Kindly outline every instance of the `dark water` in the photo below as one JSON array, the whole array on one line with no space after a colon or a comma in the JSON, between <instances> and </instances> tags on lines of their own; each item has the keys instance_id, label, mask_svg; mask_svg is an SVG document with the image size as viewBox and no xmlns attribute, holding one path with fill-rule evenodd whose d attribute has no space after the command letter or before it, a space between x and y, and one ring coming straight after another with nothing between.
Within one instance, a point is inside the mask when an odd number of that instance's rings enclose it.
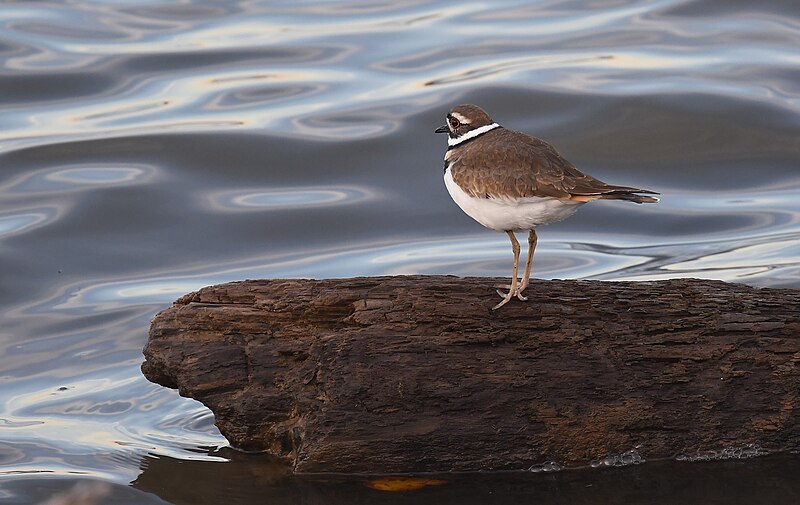
<instances>
[{"instance_id":1,"label":"dark water","mask_svg":"<svg viewBox=\"0 0 800 505\"><path fill-rule=\"evenodd\" d=\"M432 133L452 104L478 102L501 124L545 137L582 169L604 180L661 191L663 202L646 207L611 201L587 205L569 220L541 230L535 276L549 278L650 279L691 276L767 286L800 287L800 5L796 0L751 2L728 0L429 2L399 2L0 2L0 503L33 503L84 479L111 482L113 503L668 503L798 503L798 456L784 455L717 463L651 462L633 467L507 476L456 477L446 486L397 495L367 489L358 479L274 479L264 459L230 452L204 406L147 382L138 371L150 319L179 295L212 283L257 277L324 277L416 273L508 275L511 257L506 237L480 227L454 207L440 179L445 139Z\"/></svg>"}]
</instances>

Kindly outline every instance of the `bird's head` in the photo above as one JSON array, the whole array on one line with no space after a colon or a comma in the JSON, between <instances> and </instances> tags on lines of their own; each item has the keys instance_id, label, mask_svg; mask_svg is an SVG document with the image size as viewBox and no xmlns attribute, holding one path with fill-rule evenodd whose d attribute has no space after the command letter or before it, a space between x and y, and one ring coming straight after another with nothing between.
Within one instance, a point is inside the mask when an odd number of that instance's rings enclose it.
<instances>
[{"instance_id":1,"label":"bird's head","mask_svg":"<svg viewBox=\"0 0 800 505\"><path fill-rule=\"evenodd\" d=\"M434 131L437 133L448 133L451 139L457 139L476 129L493 124L492 120L486 112L478 106L470 104L463 104L455 107L447 114L446 119L447 123Z\"/></svg>"}]
</instances>

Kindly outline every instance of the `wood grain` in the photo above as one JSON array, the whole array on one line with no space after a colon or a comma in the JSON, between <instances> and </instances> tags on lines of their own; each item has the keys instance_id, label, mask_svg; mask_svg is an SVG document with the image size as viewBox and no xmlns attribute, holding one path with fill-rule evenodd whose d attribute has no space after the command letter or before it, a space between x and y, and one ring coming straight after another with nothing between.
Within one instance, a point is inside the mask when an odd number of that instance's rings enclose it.
<instances>
[{"instance_id":1,"label":"wood grain","mask_svg":"<svg viewBox=\"0 0 800 505\"><path fill-rule=\"evenodd\" d=\"M390 472L520 470L549 460L570 468L635 449L646 460L696 455L755 444L770 452L800 450L797 408L800 387L800 289L761 289L723 282L688 279L648 282L535 280L528 290L529 302L513 301L495 313L489 309L498 301L492 287L504 280L437 276L404 276L322 280L254 280L211 286L182 297L153 320L142 369L148 379L203 402L214 412L218 427L233 445L247 450L265 450L286 461L296 472Z\"/></svg>"}]
</instances>

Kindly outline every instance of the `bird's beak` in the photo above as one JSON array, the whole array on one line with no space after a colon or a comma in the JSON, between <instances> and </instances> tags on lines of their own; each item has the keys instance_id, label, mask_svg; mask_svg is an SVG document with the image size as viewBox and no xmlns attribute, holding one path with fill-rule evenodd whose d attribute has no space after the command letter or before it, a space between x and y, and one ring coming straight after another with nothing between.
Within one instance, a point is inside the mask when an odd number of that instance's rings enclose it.
<instances>
[{"instance_id":1,"label":"bird's beak","mask_svg":"<svg viewBox=\"0 0 800 505\"><path fill-rule=\"evenodd\" d=\"M447 125L443 125L435 130L435 133L449 133L449 128Z\"/></svg>"}]
</instances>

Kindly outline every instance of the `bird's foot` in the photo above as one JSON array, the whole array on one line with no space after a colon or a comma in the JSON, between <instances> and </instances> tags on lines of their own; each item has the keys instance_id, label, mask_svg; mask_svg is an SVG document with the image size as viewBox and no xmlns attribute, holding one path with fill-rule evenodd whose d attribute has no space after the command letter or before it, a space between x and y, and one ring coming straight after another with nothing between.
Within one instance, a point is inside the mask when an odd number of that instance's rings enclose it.
<instances>
[{"instance_id":1,"label":"bird's foot","mask_svg":"<svg viewBox=\"0 0 800 505\"><path fill-rule=\"evenodd\" d=\"M527 301L528 298L521 293L527 288L527 284L518 286L512 297L515 296L522 301ZM508 296L508 292L504 292L500 290L504 290L509 291L513 287L510 285L497 285L494 287L498 288L496 291L501 298Z\"/></svg>"},{"instance_id":2,"label":"bird's foot","mask_svg":"<svg viewBox=\"0 0 800 505\"><path fill-rule=\"evenodd\" d=\"M524 282L523 283L523 284L519 286L519 287L516 292L516 295L519 300L523 301L527 301L528 297L522 294L524 290L528 287L528 283Z\"/></svg>"},{"instance_id":3,"label":"bird's foot","mask_svg":"<svg viewBox=\"0 0 800 505\"><path fill-rule=\"evenodd\" d=\"M503 294L498 288L497 292L502 298L503 296L503 300L493 307L492 310L496 310L504 305L510 301L514 296L515 292L509 291L507 294L503 295Z\"/></svg>"},{"instance_id":4,"label":"bird's foot","mask_svg":"<svg viewBox=\"0 0 800 505\"><path fill-rule=\"evenodd\" d=\"M504 298L508 296L508 292L512 289L511 285L505 284L507 285L495 285L496 291L498 295L502 298ZM503 290L507 291L505 292L501 291Z\"/></svg>"},{"instance_id":5,"label":"bird's foot","mask_svg":"<svg viewBox=\"0 0 800 505\"><path fill-rule=\"evenodd\" d=\"M522 292L527 286L498 285L495 288L499 288L496 291L499 296L504 299L498 305L493 308L493 311L500 307L506 304L511 299L516 296L519 300L523 301L527 301L527 297L522 295ZM507 292L500 291L502 290L507 290ZM512 292L511 290L515 290Z\"/></svg>"}]
</instances>

